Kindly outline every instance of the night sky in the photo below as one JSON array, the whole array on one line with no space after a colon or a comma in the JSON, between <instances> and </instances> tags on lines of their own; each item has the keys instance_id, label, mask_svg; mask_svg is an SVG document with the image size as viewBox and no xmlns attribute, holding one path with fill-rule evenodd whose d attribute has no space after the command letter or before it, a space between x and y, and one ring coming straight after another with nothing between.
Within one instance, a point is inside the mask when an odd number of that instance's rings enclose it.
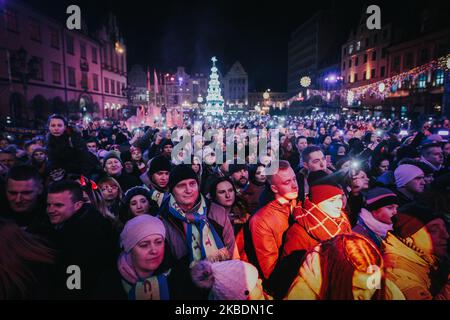
<instances>
[{"instance_id":1,"label":"night sky","mask_svg":"<svg viewBox=\"0 0 450 320\"><path fill-rule=\"evenodd\" d=\"M218 67L224 75L235 61L239 60L249 75L250 90L264 90L269 88L273 91L286 91L287 65L287 50L290 33L318 10L332 7L347 30L355 26L364 8L369 4L380 4L382 11L382 18L392 14L407 17L410 10L422 5L425 1L335 1L331 0L321 1L279 0L275 1L253 1L245 0L211 1L129 0L125 1L85 0L80 1L34 0L24 0L61 20L66 20L65 8L72 3L81 6L82 16L87 19L90 27L97 25L110 10L117 15L120 29L124 36L128 47L128 65L137 64L149 65L151 69L155 68L160 72L175 71L177 66L185 66L188 73L197 72L209 72L210 57L214 55L219 59ZM442 4L446 1L436 1ZM429 0L425 3L434 2Z\"/></svg>"}]
</instances>

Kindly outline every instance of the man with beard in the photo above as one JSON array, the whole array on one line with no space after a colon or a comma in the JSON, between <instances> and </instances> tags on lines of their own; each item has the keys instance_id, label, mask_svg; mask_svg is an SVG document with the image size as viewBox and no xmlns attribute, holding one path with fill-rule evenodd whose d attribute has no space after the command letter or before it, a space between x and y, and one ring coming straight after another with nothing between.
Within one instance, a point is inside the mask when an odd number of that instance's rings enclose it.
<instances>
[{"instance_id":1,"label":"man with beard","mask_svg":"<svg viewBox=\"0 0 450 320\"><path fill-rule=\"evenodd\" d=\"M249 175L247 167L245 164L231 164L229 165L228 174L229 176L233 182L236 188L238 194L243 194L248 187L249 185Z\"/></svg>"}]
</instances>

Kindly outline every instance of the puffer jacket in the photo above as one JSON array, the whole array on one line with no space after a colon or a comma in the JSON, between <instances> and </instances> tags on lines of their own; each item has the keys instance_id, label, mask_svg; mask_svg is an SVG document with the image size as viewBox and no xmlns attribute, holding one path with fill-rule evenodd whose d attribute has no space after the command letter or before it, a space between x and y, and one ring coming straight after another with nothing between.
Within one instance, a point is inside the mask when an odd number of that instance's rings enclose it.
<instances>
[{"instance_id":1,"label":"puffer jacket","mask_svg":"<svg viewBox=\"0 0 450 320\"><path fill-rule=\"evenodd\" d=\"M320 295L322 284L322 280L320 256L321 245L319 244L305 256L304 260L299 270L298 275L294 280L284 299L287 300L320 300L324 299ZM404 300L404 297L401 291L390 281L386 278L386 300Z\"/></svg>"},{"instance_id":2,"label":"puffer jacket","mask_svg":"<svg viewBox=\"0 0 450 320\"><path fill-rule=\"evenodd\" d=\"M258 265L264 279L268 279L273 271L279 259L279 252L283 242L283 235L289 227L289 217L291 214L291 206L289 203L282 205L277 200L273 200L256 212L250 220L250 231L254 249Z\"/></svg>"},{"instance_id":3,"label":"puffer jacket","mask_svg":"<svg viewBox=\"0 0 450 320\"><path fill-rule=\"evenodd\" d=\"M438 263L436 258L432 256L426 255L418 249L411 245L406 244L406 242L389 232L382 245L383 258L385 263L387 278L396 284L396 285L403 293L407 300L448 300L450 297L450 284L448 280L446 284L439 286L443 289L433 295L431 289L437 279L437 275Z\"/></svg>"}]
</instances>

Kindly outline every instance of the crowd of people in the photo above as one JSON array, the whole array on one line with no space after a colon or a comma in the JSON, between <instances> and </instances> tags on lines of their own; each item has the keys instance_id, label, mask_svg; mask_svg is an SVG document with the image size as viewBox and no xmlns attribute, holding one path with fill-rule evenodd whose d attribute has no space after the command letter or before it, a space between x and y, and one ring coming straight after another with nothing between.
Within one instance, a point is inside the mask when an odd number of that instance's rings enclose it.
<instances>
[{"instance_id":1,"label":"crowd of people","mask_svg":"<svg viewBox=\"0 0 450 320\"><path fill-rule=\"evenodd\" d=\"M254 116L243 119L206 117L192 122L188 119L180 128L154 124L136 128L108 120L96 119L89 123L70 121L60 115L51 115L44 135L12 136L5 132L0 138L0 299L245 300L321 300L325 299L356 300L447 300L450 296L448 245L450 218L450 143L447 139L450 127L448 119L413 122L405 118L394 120L374 118L327 116L295 117ZM254 129L278 129L276 138L261 130L271 140L267 152L252 154L250 146L259 140L244 135ZM233 135L206 137L200 135L209 129L233 129ZM194 152L177 154L177 143L187 142ZM192 135L176 135L176 129L183 129ZM266 170L275 163L276 172Z\"/></svg>"}]
</instances>

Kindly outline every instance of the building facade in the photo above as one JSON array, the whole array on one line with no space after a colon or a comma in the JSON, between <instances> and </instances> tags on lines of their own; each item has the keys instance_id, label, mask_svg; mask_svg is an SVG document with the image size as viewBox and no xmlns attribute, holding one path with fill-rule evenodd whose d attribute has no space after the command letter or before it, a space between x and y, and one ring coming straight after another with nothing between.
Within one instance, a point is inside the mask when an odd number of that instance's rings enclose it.
<instances>
[{"instance_id":1,"label":"building facade","mask_svg":"<svg viewBox=\"0 0 450 320\"><path fill-rule=\"evenodd\" d=\"M304 77L309 77L312 83L307 86L315 89L317 88L318 72L325 65L332 65L338 62L338 57L336 54L342 42L339 35L342 27L338 22L335 14L331 10L321 11L317 13L295 30L291 35L288 47L288 68L287 91L290 96L294 96L304 89L300 83L300 79Z\"/></svg>"},{"instance_id":2,"label":"building facade","mask_svg":"<svg viewBox=\"0 0 450 320\"><path fill-rule=\"evenodd\" d=\"M375 29L370 31L366 25L365 15L363 15L356 30L351 32L348 41L342 47L341 70L341 74L346 89L357 87L379 81L387 76L388 68L388 49L391 43L392 31L392 24L383 25L381 30Z\"/></svg>"},{"instance_id":3,"label":"building facade","mask_svg":"<svg viewBox=\"0 0 450 320\"><path fill-rule=\"evenodd\" d=\"M2 3L0 14L0 115L3 119L9 117L18 125L42 124L50 113L61 113L67 115L76 115L89 118L97 116L104 117L120 118L120 109L126 102L122 89L126 84L126 49L119 35L114 19L110 17L109 25L105 26L94 36L89 35L86 29L78 31L67 30L64 24L41 13L35 9L17 1Z\"/></svg>"},{"instance_id":4,"label":"building facade","mask_svg":"<svg viewBox=\"0 0 450 320\"><path fill-rule=\"evenodd\" d=\"M239 61L236 61L232 66L228 72L223 79L223 84L225 104L229 107L245 108L248 104L248 75Z\"/></svg>"},{"instance_id":5,"label":"building facade","mask_svg":"<svg viewBox=\"0 0 450 320\"><path fill-rule=\"evenodd\" d=\"M385 104L393 111L403 116L413 113L420 114L439 114L443 113L443 102L444 88L446 73L444 68L438 68L438 69L421 73L416 77L408 77L403 80L393 84ZM447 29L422 35L412 40L401 42L388 48L389 61L388 72L388 77L392 77L428 63L429 62L445 56L450 52L450 29Z\"/></svg>"}]
</instances>

